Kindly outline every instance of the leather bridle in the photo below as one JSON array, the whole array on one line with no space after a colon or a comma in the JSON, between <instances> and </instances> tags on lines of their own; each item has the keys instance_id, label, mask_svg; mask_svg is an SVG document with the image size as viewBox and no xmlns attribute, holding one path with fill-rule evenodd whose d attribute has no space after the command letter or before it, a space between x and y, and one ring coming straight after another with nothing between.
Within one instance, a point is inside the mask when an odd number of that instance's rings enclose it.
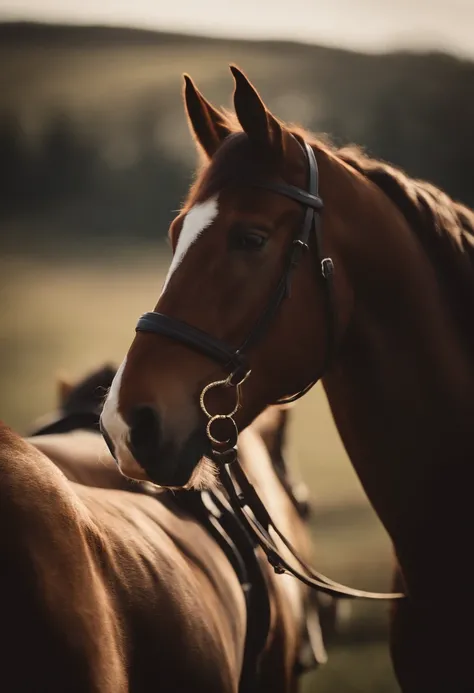
<instances>
[{"instance_id":1,"label":"leather bridle","mask_svg":"<svg viewBox=\"0 0 474 693\"><path fill-rule=\"evenodd\" d=\"M277 573L291 574L305 584L337 598L358 598L391 600L405 598L404 593L388 593L368 592L344 586L317 572L304 561L276 526L254 488L247 478L238 460L237 444L238 430L233 417L240 406L241 386L250 373L246 355L264 336L284 299L290 295L292 277L304 253L309 250L311 234L314 238L318 272L324 286L327 331L325 357L319 375L297 393L281 399L276 403L291 403L307 393L326 371L332 358L336 340L336 316L333 284L334 266L332 258L323 256L321 214L324 205L318 193L318 169L315 155L311 147L303 140L297 140L305 153L308 165L308 191L289 184L262 181L246 182L250 186L264 189L289 198L301 204L305 210L303 223L293 239L283 274L263 313L239 347L235 348L201 330L173 317L155 312L148 312L141 316L135 331L158 334L175 340L220 363L230 374L224 379L210 383L203 390L200 397L200 406L208 420L207 435L212 447L210 456L219 466L221 480L235 513L247 531L260 546ZM211 414L205 402L208 391L217 387L236 388L235 408L227 414ZM222 442L213 435L213 424L219 420L225 420L233 426L232 437ZM300 567L296 568L283 557L270 531L277 535Z\"/></svg>"},{"instance_id":2,"label":"leather bridle","mask_svg":"<svg viewBox=\"0 0 474 693\"><path fill-rule=\"evenodd\" d=\"M261 340L267 331L284 299L290 296L292 276L304 253L309 250L310 239L313 231L317 259L320 275L324 282L327 326L327 342L325 359L321 372L325 371L331 358L335 341L335 313L333 295L333 276L334 266L331 258L324 257L322 245L321 218L323 203L318 194L318 170L316 158L312 149L306 142L302 140L301 145L306 155L309 172L308 192L287 183L273 183L262 181L249 182L248 185L264 189L289 198L301 204L305 209L304 219L301 227L293 239L288 255L283 273L262 314L238 348L234 348L223 341L185 322L158 312L148 312L141 316L136 327L136 331L154 333L174 339L218 362L231 374L229 384L236 386L246 378L250 370L246 356L247 352ZM296 400L308 392L319 379L319 374L304 389L293 395L281 399L277 403L288 403Z\"/></svg>"}]
</instances>

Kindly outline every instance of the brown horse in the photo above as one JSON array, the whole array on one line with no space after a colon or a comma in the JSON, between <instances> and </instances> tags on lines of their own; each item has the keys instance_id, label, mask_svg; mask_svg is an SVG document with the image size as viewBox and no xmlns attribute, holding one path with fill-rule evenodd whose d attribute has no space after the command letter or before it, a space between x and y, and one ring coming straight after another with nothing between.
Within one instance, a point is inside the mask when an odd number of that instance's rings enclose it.
<instances>
[{"instance_id":1,"label":"brown horse","mask_svg":"<svg viewBox=\"0 0 474 693\"><path fill-rule=\"evenodd\" d=\"M3 624L12 637L4 660L13 663L22 636L24 648L35 650L30 670L18 673L16 667L4 667L2 684L19 693L36 691L144 691L237 691L245 641L245 610L242 617L242 590L221 549L187 508L185 491L180 502L170 493L139 494L144 485L129 481L120 474L97 431L63 429L79 424L82 415L95 411L94 394L108 385L103 368L73 387L61 386L59 412L47 418L49 430L24 442L5 427L0 437L3 524L11 529L4 539L7 572L1 570L0 583L10 594L12 609L4 612ZM267 586L270 610L270 626L261 661L258 691L296 692L300 672L325 661L326 655L319 619L319 606L310 593L291 578L276 576L265 559L259 558ZM264 412L242 438L242 464L289 536L307 557L310 551L308 530L275 469L269 450L284 464L283 442L288 413L275 406ZM334 602L322 610L328 634L335 626ZM80 483L68 483L55 469L56 465L67 477ZM138 494L125 493L120 490L128 483ZM92 656L97 642L103 643L101 652ZM95 619L87 617L96 600ZM50 454L55 466L40 451ZM199 669L199 658L204 656L203 668ZM180 671L183 656L187 665Z\"/></svg>"},{"instance_id":2,"label":"brown horse","mask_svg":"<svg viewBox=\"0 0 474 693\"><path fill-rule=\"evenodd\" d=\"M206 385L234 371L233 384L252 370L242 387L243 400L234 420L242 430L269 404L307 389L321 376L338 430L361 482L394 543L408 598L395 605L392 626L392 656L399 681L404 692L474 691L473 638L464 631L474 617L474 596L469 556L473 532L474 422L474 214L435 188L355 150L339 150L275 119L242 72L232 67L236 84L234 102L237 121L210 105L186 77L185 102L191 128L205 160L186 203L169 231L175 254L154 314L146 315L110 391L101 422L125 474L176 486L191 480L209 446L198 396ZM213 412L226 413L233 406L234 388L214 388ZM452 599L439 599L440 590L450 590ZM281 277L288 281L280 292Z\"/></svg>"},{"instance_id":3,"label":"brown horse","mask_svg":"<svg viewBox=\"0 0 474 693\"><path fill-rule=\"evenodd\" d=\"M245 639L246 618L243 592L229 561L200 524L178 514L150 496L106 489L97 489L71 483L46 456L2 424L0 431L1 594L5 596L2 605L2 689L19 693L97 693L211 691L237 692Z\"/></svg>"}]
</instances>

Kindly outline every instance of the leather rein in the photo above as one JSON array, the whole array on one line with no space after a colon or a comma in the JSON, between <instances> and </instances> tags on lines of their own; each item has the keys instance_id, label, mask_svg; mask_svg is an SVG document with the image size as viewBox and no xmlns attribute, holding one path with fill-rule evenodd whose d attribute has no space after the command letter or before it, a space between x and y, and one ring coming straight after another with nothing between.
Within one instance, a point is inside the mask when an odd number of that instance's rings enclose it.
<instances>
[{"instance_id":1,"label":"leather rein","mask_svg":"<svg viewBox=\"0 0 474 693\"><path fill-rule=\"evenodd\" d=\"M336 315L333 284L334 264L331 258L323 256L321 214L324 205L318 193L318 168L314 150L303 140L297 140L304 152L308 163L308 191L288 184L261 181L249 182L251 186L261 188L289 198L299 203L305 210L302 224L292 241L284 271L264 311L240 346L236 348L176 318L155 312L148 312L141 316L135 331L158 334L175 340L203 354L222 365L230 374L227 378L210 383L203 390L200 397L200 406L208 420L206 430L211 446L210 458L218 465L221 481L234 511L250 535L259 545L276 572L290 574L308 586L336 598L361 598L373 600L398 600L407 596L400 592L384 593L359 590L338 583L318 572L306 563L277 527L239 463L237 446L238 428L233 418L240 406L242 384L251 373L245 354L264 336L284 299L290 296L292 276L304 253L308 252L311 234L315 243L318 273L324 288L327 332L326 352L321 373L299 392L279 400L277 404L294 402L308 392L326 371L332 358L336 340ZM211 414L206 405L206 394L215 387L236 388L235 408L227 414ZM223 442L214 436L213 426L218 421L224 421L231 427L231 437ZM297 569L283 557L271 533L279 538L299 566Z\"/></svg>"}]
</instances>

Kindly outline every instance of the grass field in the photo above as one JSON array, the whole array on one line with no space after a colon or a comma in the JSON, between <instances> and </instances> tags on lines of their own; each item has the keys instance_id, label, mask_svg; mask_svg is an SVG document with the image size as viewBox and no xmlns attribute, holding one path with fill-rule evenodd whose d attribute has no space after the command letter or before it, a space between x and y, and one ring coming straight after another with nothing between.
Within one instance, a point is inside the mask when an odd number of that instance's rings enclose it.
<instances>
[{"instance_id":1,"label":"grass field","mask_svg":"<svg viewBox=\"0 0 474 693\"><path fill-rule=\"evenodd\" d=\"M133 337L136 320L140 313L152 309L160 290L167 253L159 245L135 251L125 251L111 255L106 248L100 256L73 260L38 260L12 256L0 260L0 299L2 308L0 335L0 417L20 432L35 418L55 406L55 378L60 371L74 378L105 361L120 362ZM317 387L295 407L291 438L291 453L294 463L310 486L315 509L313 529L318 568L335 579L366 589L386 589L390 588L391 552L389 541L367 501L339 440L321 389ZM340 636L330 649L329 663L319 672L305 679L304 693L353 693L357 692L394 693L398 690L392 674L386 645L387 605L358 603L351 605L350 617L342 623Z\"/></svg>"}]
</instances>

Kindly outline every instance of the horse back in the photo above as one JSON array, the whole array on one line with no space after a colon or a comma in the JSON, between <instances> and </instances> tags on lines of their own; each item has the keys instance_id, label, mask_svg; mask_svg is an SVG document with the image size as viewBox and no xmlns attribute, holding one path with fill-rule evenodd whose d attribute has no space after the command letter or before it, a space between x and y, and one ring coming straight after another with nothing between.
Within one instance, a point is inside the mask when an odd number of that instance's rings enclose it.
<instances>
[{"instance_id":1,"label":"horse back","mask_svg":"<svg viewBox=\"0 0 474 693\"><path fill-rule=\"evenodd\" d=\"M69 482L45 455L4 427L0 431L0 472L1 554L6 564L0 575L1 594L9 595L2 617L5 667L1 675L8 691L47 693L117 693L130 690L142 693L158 689L177 693L182 690L236 693L245 636L245 606L241 587L226 557L198 524L154 498L110 489L91 488ZM18 667L18 652L27 653L28 666Z\"/></svg>"},{"instance_id":2,"label":"horse back","mask_svg":"<svg viewBox=\"0 0 474 693\"><path fill-rule=\"evenodd\" d=\"M84 430L75 430L67 433L57 433L33 436L26 439L29 443L42 452L62 471L69 480L81 484L101 488L124 489L130 489L134 484L120 473L100 433Z\"/></svg>"},{"instance_id":3,"label":"horse back","mask_svg":"<svg viewBox=\"0 0 474 693\"><path fill-rule=\"evenodd\" d=\"M77 500L61 472L40 452L2 425L0 431L0 551L2 562L0 577L0 592L3 596L2 615L2 688L18 692L59 693L66 690L72 693L119 693L127 690L120 625L110 602L110 596L100 580L90 545L90 524L85 510Z\"/></svg>"}]
</instances>

